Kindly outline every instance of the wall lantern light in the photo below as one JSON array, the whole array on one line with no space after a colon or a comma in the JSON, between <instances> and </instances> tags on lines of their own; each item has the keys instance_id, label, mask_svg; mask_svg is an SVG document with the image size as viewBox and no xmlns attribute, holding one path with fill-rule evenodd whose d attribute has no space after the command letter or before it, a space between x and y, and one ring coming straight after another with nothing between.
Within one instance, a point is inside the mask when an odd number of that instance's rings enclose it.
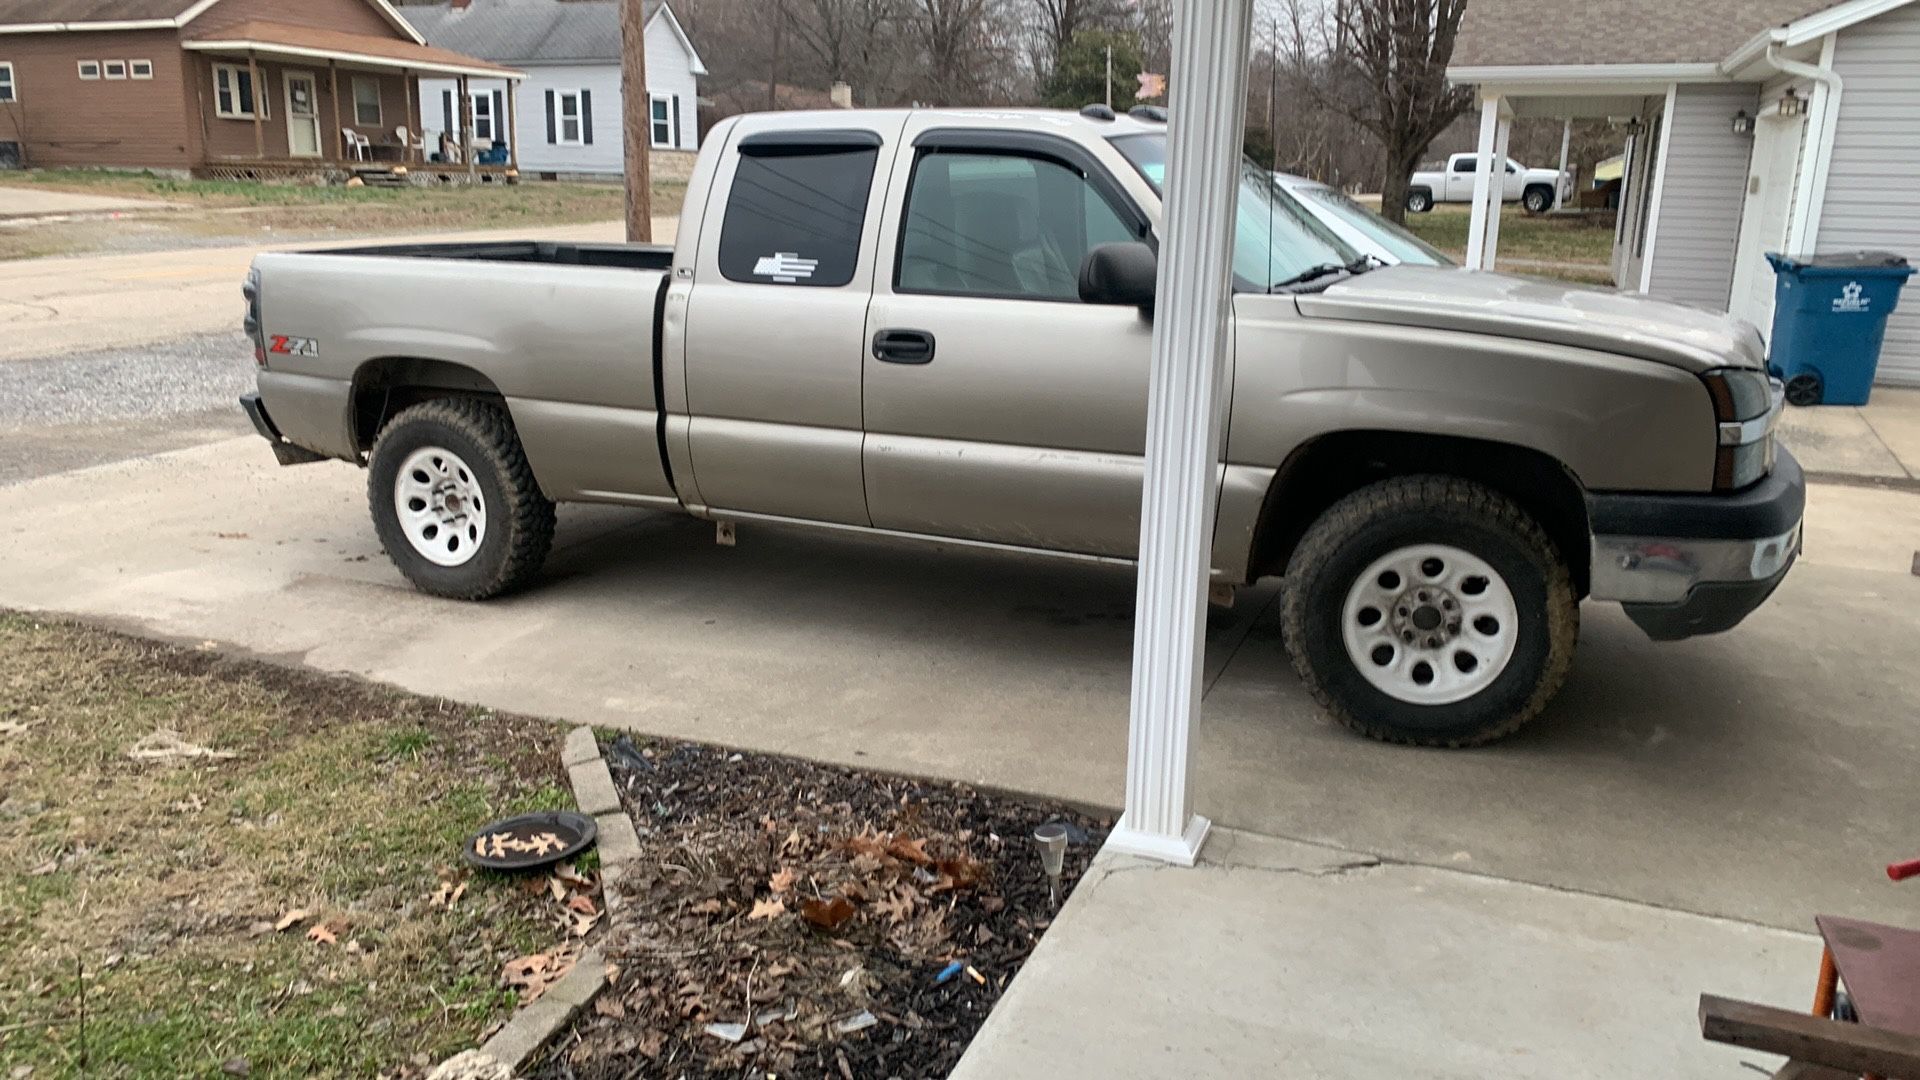
<instances>
[{"instance_id":1,"label":"wall lantern light","mask_svg":"<svg viewBox=\"0 0 1920 1080\"><path fill-rule=\"evenodd\" d=\"M1751 134L1754 130L1754 118L1743 108L1732 117L1732 133L1744 135Z\"/></svg>"},{"instance_id":2,"label":"wall lantern light","mask_svg":"<svg viewBox=\"0 0 1920 1080\"><path fill-rule=\"evenodd\" d=\"M1805 99L1793 90L1789 89L1780 100L1778 108L1778 114L1783 117L1794 117L1802 115L1805 110Z\"/></svg>"}]
</instances>

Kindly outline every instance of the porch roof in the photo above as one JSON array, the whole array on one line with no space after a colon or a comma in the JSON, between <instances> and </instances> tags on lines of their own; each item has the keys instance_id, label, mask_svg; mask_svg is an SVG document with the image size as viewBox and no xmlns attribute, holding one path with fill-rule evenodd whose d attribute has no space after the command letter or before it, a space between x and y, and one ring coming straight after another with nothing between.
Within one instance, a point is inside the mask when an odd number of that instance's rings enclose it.
<instances>
[{"instance_id":1,"label":"porch roof","mask_svg":"<svg viewBox=\"0 0 1920 1080\"><path fill-rule=\"evenodd\" d=\"M184 40L183 47L190 51L242 56L253 54L267 59L290 60L324 59L367 69L419 72L517 80L524 78L522 71L452 51L393 38L387 38L255 20L221 30L214 37Z\"/></svg>"}]
</instances>

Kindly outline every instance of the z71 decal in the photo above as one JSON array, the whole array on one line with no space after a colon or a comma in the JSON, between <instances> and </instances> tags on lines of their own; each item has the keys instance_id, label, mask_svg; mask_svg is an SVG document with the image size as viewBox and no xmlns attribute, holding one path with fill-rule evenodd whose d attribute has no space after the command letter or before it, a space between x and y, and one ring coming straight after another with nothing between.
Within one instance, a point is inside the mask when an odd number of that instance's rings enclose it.
<instances>
[{"instance_id":1,"label":"z71 decal","mask_svg":"<svg viewBox=\"0 0 1920 1080\"><path fill-rule=\"evenodd\" d=\"M309 357L318 357L317 339L272 334L269 338L268 352L275 354Z\"/></svg>"}]
</instances>

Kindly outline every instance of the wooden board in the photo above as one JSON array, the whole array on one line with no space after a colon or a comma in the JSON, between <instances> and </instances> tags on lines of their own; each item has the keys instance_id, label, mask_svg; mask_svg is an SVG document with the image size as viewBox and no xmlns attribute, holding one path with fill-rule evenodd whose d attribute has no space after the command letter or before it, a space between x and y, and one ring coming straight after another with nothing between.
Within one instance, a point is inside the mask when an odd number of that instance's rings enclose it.
<instances>
[{"instance_id":1,"label":"wooden board","mask_svg":"<svg viewBox=\"0 0 1920 1080\"><path fill-rule=\"evenodd\" d=\"M1826 915L1816 917L1816 924L1831 953L1861 1023L1890 1031L1920 1036L1920 932Z\"/></svg>"}]
</instances>

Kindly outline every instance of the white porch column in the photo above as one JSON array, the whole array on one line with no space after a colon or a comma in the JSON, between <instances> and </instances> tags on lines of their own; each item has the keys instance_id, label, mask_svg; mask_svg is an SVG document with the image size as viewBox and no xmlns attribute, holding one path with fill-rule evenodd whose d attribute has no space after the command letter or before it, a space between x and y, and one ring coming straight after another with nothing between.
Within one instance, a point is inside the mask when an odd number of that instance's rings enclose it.
<instances>
[{"instance_id":1,"label":"white porch column","mask_svg":"<svg viewBox=\"0 0 1920 1080\"><path fill-rule=\"evenodd\" d=\"M1571 180L1567 175L1569 161L1572 120L1570 116L1564 121L1563 132L1558 168L1562 181L1556 184L1553 209L1557 210L1562 207L1565 192L1562 190L1563 184L1570 184Z\"/></svg>"},{"instance_id":2,"label":"white porch column","mask_svg":"<svg viewBox=\"0 0 1920 1080\"><path fill-rule=\"evenodd\" d=\"M1221 386L1230 315L1232 242L1244 114L1252 0L1186 0L1175 4L1165 196L1149 389L1125 811L1106 843L1115 850L1192 866L1210 823L1193 813L1190 786L1193 723L1200 711L1207 580L1210 572L1222 406Z\"/></svg>"},{"instance_id":3,"label":"white porch column","mask_svg":"<svg viewBox=\"0 0 1920 1080\"><path fill-rule=\"evenodd\" d=\"M1507 184L1508 154L1512 117L1503 98L1501 102L1501 113L1496 125L1496 136L1491 171L1491 197L1490 212L1486 222L1485 257L1485 269L1492 270L1497 268L1497 251Z\"/></svg>"},{"instance_id":4,"label":"white porch column","mask_svg":"<svg viewBox=\"0 0 1920 1080\"><path fill-rule=\"evenodd\" d=\"M1476 170L1468 238L1466 266L1472 269L1489 269L1493 267L1497 241L1498 220L1504 188L1504 163L1499 166L1502 174L1496 185L1494 169L1496 153L1504 160L1504 147L1511 120L1504 98L1497 93L1482 98L1481 122L1476 153Z\"/></svg>"}]
</instances>

